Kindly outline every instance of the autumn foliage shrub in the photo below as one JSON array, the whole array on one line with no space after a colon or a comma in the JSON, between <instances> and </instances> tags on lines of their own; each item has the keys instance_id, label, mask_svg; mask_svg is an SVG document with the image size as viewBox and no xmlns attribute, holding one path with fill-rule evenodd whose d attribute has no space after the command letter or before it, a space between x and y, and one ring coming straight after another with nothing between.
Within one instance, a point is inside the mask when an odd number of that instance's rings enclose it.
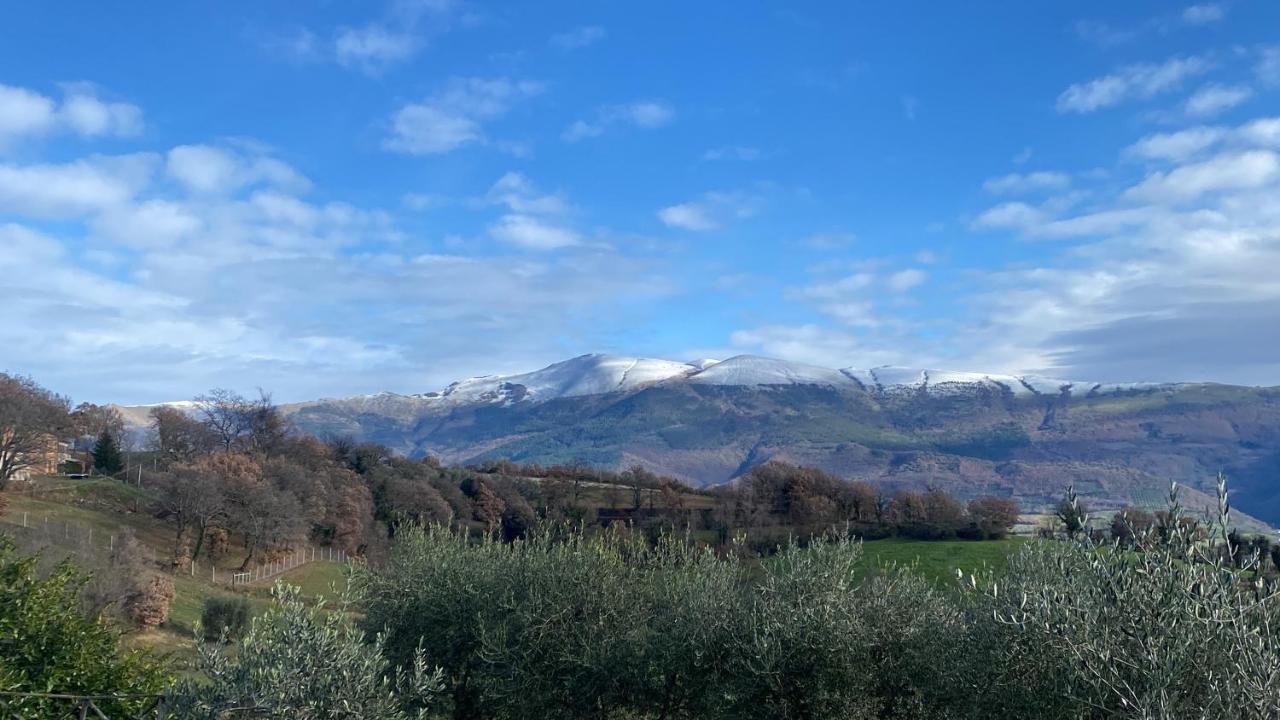
<instances>
[{"instance_id":1,"label":"autumn foliage shrub","mask_svg":"<svg viewBox=\"0 0 1280 720\"><path fill-rule=\"evenodd\" d=\"M124 600L124 609L130 619L140 628L147 629L158 627L168 620L171 604L175 596L173 581L167 576L156 574L142 581L137 589Z\"/></svg>"}]
</instances>

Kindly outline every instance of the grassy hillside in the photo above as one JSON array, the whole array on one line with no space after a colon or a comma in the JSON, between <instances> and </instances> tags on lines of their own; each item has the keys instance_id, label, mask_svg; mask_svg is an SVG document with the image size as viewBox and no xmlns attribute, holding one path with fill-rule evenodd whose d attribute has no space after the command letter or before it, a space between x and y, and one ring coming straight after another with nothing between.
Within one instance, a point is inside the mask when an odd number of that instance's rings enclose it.
<instances>
[{"instance_id":1,"label":"grassy hillside","mask_svg":"<svg viewBox=\"0 0 1280 720\"><path fill-rule=\"evenodd\" d=\"M261 583L232 587L227 583L242 557L237 546L212 566L203 557L193 573L165 571L164 561L170 555L174 538L173 527L145 512L152 497L146 488L131 486L109 478L70 480L63 478L39 478L30 486L21 486L6 493L10 505L4 515L0 515L0 532L15 537L23 548L40 548L51 560L105 552L122 532L131 531L151 557L153 567L173 580L175 591L168 622L153 631L130 634L128 643L172 654L180 669L190 659L194 629L206 598L217 595L240 595L248 598L255 611L267 604L271 585L278 580L301 586L306 597L333 597L333 586L344 583L344 567L332 562L310 562Z\"/></svg>"}]
</instances>

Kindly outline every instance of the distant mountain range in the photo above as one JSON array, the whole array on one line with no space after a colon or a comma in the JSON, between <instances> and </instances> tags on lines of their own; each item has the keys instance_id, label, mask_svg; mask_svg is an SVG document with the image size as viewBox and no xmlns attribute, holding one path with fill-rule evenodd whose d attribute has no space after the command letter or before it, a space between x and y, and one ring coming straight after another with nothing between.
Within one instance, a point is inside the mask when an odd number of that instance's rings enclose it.
<instances>
[{"instance_id":1,"label":"distant mountain range","mask_svg":"<svg viewBox=\"0 0 1280 720\"><path fill-rule=\"evenodd\" d=\"M1280 524L1280 389L1197 383L1099 383L1048 378L888 367L838 370L754 356L687 362L586 354L522 375L476 377L454 383L440 391L413 395L383 394L291 404L284 408L300 429L322 436L347 435L384 444L411 456L434 455L451 464L496 458L543 464L582 462L616 469L636 464L701 485L727 482L771 458L815 466L846 477L857 477L894 487L939 486L962 496L993 494L1016 496L1027 508L1048 508L1070 482L1100 511L1127 504L1159 504L1172 479L1185 486L1188 505L1204 505L1219 469L1231 477L1235 505L1267 523Z\"/></svg>"}]
</instances>

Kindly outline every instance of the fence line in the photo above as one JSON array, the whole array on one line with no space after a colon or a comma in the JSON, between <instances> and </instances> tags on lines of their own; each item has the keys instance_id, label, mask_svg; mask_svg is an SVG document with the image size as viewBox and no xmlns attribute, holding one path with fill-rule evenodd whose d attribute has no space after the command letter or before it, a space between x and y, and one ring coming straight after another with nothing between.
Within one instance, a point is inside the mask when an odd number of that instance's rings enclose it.
<instances>
[{"instance_id":1,"label":"fence line","mask_svg":"<svg viewBox=\"0 0 1280 720\"><path fill-rule=\"evenodd\" d=\"M28 511L22 511L20 523L16 513L0 520L0 524L7 524L28 531L30 536L77 555L88 555L115 551L116 534L98 531L98 543L94 543L94 526L64 520L51 522L48 513L42 518L32 518ZM218 584L220 577L224 584L235 586L257 582L271 578L310 562L329 562L348 564L356 560L343 550L330 547L308 546L291 551L285 556L257 566L247 571L224 571L219 575L217 566L211 562L202 566L194 559L185 570L190 577L205 576L206 570L210 583ZM139 547L145 552L151 565L160 565L152 548L139 542ZM183 574L184 570L174 570L173 574Z\"/></svg>"},{"instance_id":2,"label":"fence line","mask_svg":"<svg viewBox=\"0 0 1280 720\"><path fill-rule=\"evenodd\" d=\"M354 561L344 550L327 547L312 547L294 550L283 558L261 565L250 571L235 572L231 578L231 585L249 584L271 578L310 562L325 561L346 564Z\"/></svg>"}]
</instances>

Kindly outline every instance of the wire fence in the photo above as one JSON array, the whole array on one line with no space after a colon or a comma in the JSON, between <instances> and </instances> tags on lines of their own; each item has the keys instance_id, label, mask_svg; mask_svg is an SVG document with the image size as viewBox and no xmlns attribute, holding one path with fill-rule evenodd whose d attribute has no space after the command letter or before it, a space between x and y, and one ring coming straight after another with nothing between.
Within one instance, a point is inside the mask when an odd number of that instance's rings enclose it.
<instances>
[{"instance_id":1,"label":"wire fence","mask_svg":"<svg viewBox=\"0 0 1280 720\"><path fill-rule=\"evenodd\" d=\"M245 585L275 577L307 563L321 561L348 564L354 560L341 549L314 547L296 549L284 557L274 561L259 565L251 570L232 573L230 581L232 585Z\"/></svg>"}]
</instances>

